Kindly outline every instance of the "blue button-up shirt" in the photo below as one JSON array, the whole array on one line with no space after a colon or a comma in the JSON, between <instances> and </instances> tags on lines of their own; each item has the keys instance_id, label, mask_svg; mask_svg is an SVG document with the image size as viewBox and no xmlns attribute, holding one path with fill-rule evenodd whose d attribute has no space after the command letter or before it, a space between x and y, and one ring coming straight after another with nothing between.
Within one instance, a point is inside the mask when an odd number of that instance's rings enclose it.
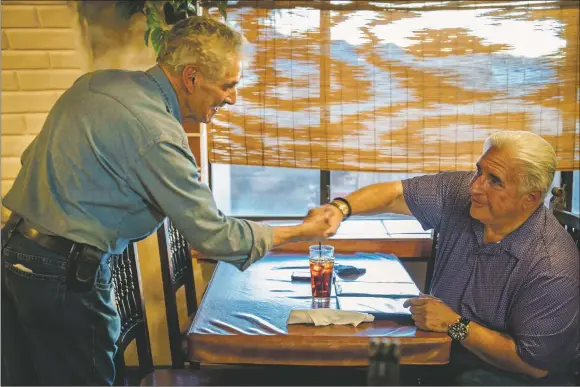
<instances>
[{"instance_id":1,"label":"blue button-up shirt","mask_svg":"<svg viewBox=\"0 0 580 387\"><path fill-rule=\"evenodd\" d=\"M436 229L439 233L432 283L431 294L441 299L457 313L493 330L506 333L515 340L518 355L532 366L552 371L563 371L574 357L579 338L579 266L580 258L574 242L555 218L544 206L540 206L527 220L524 224L497 243L484 244L484 225L469 215L471 201L468 189L473 174L466 172L454 172L414 178L403 182L404 196L408 207L425 229Z\"/></svg>"},{"instance_id":2,"label":"blue button-up shirt","mask_svg":"<svg viewBox=\"0 0 580 387\"><path fill-rule=\"evenodd\" d=\"M110 70L93 72L82 76L59 99L49 114L41 132L24 152L22 158L22 168L3 204L41 231L95 246L105 252L121 253L130 241L146 237L156 230L167 215L194 249L212 258L226 258L244 269L274 246L271 226L225 216L217 208L208 186L200 182L195 159L189 148L186 134L182 126L178 101L172 86L159 66L144 72Z\"/></svg>"}]
</instances>

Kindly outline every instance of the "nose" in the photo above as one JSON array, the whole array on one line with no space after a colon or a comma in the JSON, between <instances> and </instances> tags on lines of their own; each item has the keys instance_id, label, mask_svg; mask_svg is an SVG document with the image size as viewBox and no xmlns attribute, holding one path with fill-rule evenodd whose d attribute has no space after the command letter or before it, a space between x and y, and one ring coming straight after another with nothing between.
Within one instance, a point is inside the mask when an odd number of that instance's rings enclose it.
<instances>
[{"instance_id":1,"label":"nose","mask_svg":"<svg viewBox=\"0 0 580 387\"><path fill-rule=\"evenodd\" d=\"M225 102L230 105L234 105L236 103L237 97L237 88L235 87L228 92L228 94L225 99Z\"/></svg>"},{"instance_id":2,"label":"nose","mask_svg":"<svg viewBox=\"0 0 580 387\"><path fill-rule=\"evenodd\" d=\"M483 175L476 173L475 173L473 178L472 179L469 187L471 195L472 194L476 193L474 194L480 193L482 192L484 181Z\"/></svg>"}]
</instances>

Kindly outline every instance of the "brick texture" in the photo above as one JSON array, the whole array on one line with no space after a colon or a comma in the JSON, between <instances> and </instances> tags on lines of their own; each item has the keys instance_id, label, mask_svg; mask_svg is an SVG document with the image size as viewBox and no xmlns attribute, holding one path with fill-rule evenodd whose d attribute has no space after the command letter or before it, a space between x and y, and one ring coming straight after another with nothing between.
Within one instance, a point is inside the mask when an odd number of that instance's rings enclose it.
<instances>
[{"instance_id":1,"label":"brick texture","mask_svg":"<svg viewBox=\"0 0 580 387\"><path fill-rule=\"evenodd\" d=\"M2 25L2 68L1 121L2 129L1 168L2 198L10 188L20 168L20 158L23 151L40 131L49 111L60 96L77 78L87 71L88 54L81 44L82 38L75 9L66 1L14 1L6 0L1 3ZM6 221L9 211L2 209L2 224Z\"/></svg>"},{"instance_id":2,"label":"brick texture","mask_svg":"<svg viewBox=\"0 0 580 387\"><path fill-rule=\"evenodd\" d=\"M72 26L74 21L75 15L69 7L65 6L60 6L38 6L37 10L41 26L43 27L66 28Z\"/></svg>"},{"instance_id":3,"label":"brick texture","mask_svg":"<svg viewBox=\"0 0 580 387\"><path fill-rule=\"evenodd\" d=\"M1 77L2 81L2 91L15 91L19 89L18 84L18 82L16 76L16 72L12 71L2 71Z\"/></svg>"},{"instance_id":4,"label":"brick texture","mask_svg":"<svg viewBox=\"0 0 580 387\"><path fill-rule=\"evenodd\" d=\"M23 70L18 72L18 83L21 90L28 90L32 91L41 90L66 90L73 84L76 79L82 75L82 71L78 70Z\"/></svg>"},{"instance_id":5,"label":"brick texture","mask_svg":"<svg viewBox=\"0 0 580 387\"><path fill-rule=\"evenodd\" d=\"M55 51L49 53L50 67L56 69L78 69L82 68L82 59L80 53L76 51Z\"/></svg>"},{"instance_id":6,"label":"brick texture","mask_svg":"<svg viewBox=\"0 0 580 387\"><path fill-rule=\"evenodd\" d=\"M1 153L2 157L14 157L19 158L26 148L32 141L36 137L33 135L2 135L1 138L2 144L2 148Z\"/></svg>"},{"instance_id":7,"label":"brick texture","mask_svg":"<svg viewBox=\"0 0 580 387\"><path fill-rule=\"evenodd\" d=\"M34 92L3 92L1 97L2 105L1 109L2 113L25 113L29 112L36 113L48 112L62 93L55 91L36 91Z\"/></svg>"},{"instance_id":8,"label":"brick texture","mask_svg":"<svg viewBox=\"0 0 580 387\"><path fill-rule=\"evenodd\" d=\"M46 69L50 68L49 53L45 51L22 51L2 50L2 70L29 69Z\"/></svg>"},{"instance_id":9,"label":"brick texture","mask_svg":"<svg viewBox=\"0 0 580 387\"><path fill-rule=\"evenodd\" d=\"M1 31L2 39L2 50L4 50L10 48L9 43L7 37L5 33L5 31Z\"/></svg>"},{"instance_id":10,"label":"brick texture","mask_svg":"<svg viewBox=\"0 0 580 387\"><path fill-rule=\"evenodd\" d=\"M36 11L34 7L17 5L7 5L2 7L2 28L32 28L40 26Z\"/></svg>"},{"instance_id":11,"label":"brick texture","mask_svg":"<svg viewBox=\"0 0 580 387\"><path fill-rule=\"evenodd\" d=\"M62 49L66 50L71 49L75 49L76 45L74 33L73 29L19 29L7 29L6 33L10 47L17 50L57 50Z\"/></svg>"}]
</instances>

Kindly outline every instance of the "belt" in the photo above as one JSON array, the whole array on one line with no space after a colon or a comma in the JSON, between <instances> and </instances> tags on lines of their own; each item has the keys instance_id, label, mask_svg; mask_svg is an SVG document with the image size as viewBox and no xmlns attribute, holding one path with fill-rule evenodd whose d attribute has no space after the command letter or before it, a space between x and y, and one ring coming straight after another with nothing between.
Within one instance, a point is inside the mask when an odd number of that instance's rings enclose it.
<instances>
[{"instance_id":1,"label":"belt","mask_svg":"<svg viewBox=\"0 0 580 387\"><path fill-rule=\"evenodd\" d=\"M5 226L8 230L16 225L13 231L17 232L42 247L68 257L73 250L79 250L83 247L87 248L87 247L95 250L102 254L100 250L95 247L86 244L78 243L63 237L44 234L30 226L24 219L17 215L12 214L8 220Z\"/></svg>"}]
</instances>

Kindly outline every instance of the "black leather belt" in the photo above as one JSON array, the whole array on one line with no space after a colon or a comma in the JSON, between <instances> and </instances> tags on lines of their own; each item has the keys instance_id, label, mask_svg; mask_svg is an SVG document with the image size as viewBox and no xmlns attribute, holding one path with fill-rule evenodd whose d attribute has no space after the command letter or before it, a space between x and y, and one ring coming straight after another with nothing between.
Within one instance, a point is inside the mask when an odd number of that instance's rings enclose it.
<instances>
[{"instance_id":1,"label":"black leather belt","mask_svg":"<svg viewBox=\"0 0 580 387\"><path fill-rule=\"evenodd\" d=\"M88 245L75 242L64 237L48 235L49 234L43 234L29 225L24 219L19 216L12 214L5 226L8 229L12 228L16 222L17 224L14 230L28 239L47 249L65 256L69 256L73 250L82 248ZM90 246L92 248L102 253L101 251L94 247Z\"/></svg>"}]
</instances>

